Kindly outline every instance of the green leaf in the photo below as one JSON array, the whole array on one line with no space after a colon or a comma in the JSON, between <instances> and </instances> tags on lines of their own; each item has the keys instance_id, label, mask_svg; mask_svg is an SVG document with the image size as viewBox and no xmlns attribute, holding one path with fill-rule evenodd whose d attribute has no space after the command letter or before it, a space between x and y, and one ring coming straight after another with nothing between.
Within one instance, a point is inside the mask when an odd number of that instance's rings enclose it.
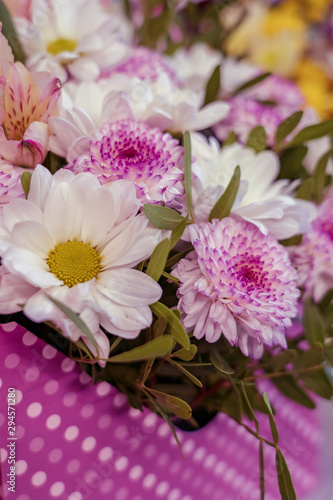
<instances>
[{"instance_id":1,"label":"green leaf","mask_svg":"<svg viewBox=\"0 0 333 500\"><path fill-rule=\"evenodd\" d=\"M296 198L305 200L310 201L312 197L313 187L313 180L311 177L305 180L304 180L300 186L297 190L295 196Z\"/></svg>"},{"instance_id":2,"label":"green leaf","mask_svg":"<svg viewBox=\"0 0 333 500\"><path fill-rule=\"evenodd\" d=\"M303 380L308 388L309 389L325 399L330 400L333 396L333 386L325 371L324 367L320 366L324 360L323 347L321 343L315 343L307 350L300 354L295 362L295 368L298 370L304 370L318 367L319 366L319 368L310 372L299 373L299 377Z\"/></svg>"},{"instance_id":3,"label":"green leaf","mask_svg":"<svg viewBox=\"0 0 333 500\"><path fill-rule=\"evenodd\" d=\"M233 95L237 95L238 94L244 90L249 88L261 82L265 79L271 75L271 73L267 72L265 73L260 75L248 81L240 86L234 91Z\"/></svg>"},{"instance_id":4,"label":"green leaf","mask_svg":"<svg viewBox=\"0 0 333 500\"><path fill-rule=\"evenodd\" d=\"M312 400L308 395L303 388L301 388L293 376L289 375L277 377L271 379L272 381L280 391L283 394L290 399L300 404L305 407L312 409L316 406Z\"/></svg>"},{"instance_id":5,"label":"green leaf","mask_svg":"<svg viewBox=\"0 0 333 500\"><path fill-rule=\"evenodd\" d=\"M153 337L156 338L162 336L164 333L167 325L167 321L166 318L160 317L154 322L153 327Z\"/></svg>"},{"instance_id":6,"label":"green leaf","mask_svg":"<svg viewBox=\"0 0 333 500\"><path fill-rule=\"evenodd\" d=\"M303 161L308 151L308 147L301 145L283 151L280 157L280 161L281 165L280 172L278 178L279 179L285 178L289 179L294 180L307 177L307 173L302 164Z\"/></svg>"},{"instance_id":7,"label":"green leaf","mask_svg":"<svg viewBox=\"0 0 333 500\"><path fill-rule=\"evenodd\" d=\"M226 139L223 142L223 147L226 146L234 144L236 141L237 143L237 136L235 132L233 131L231 131L228 135Z\"/></svg>"},{"instance_id":8,"label":"green leaf","mask_svg":"<svg viewBox=\"0 0 333 500\"><path fill-rule=\"evenodd\" d=\"M290 473L284 457L279 447L276 447L276 461L277 473L279 488L281 496L281 500L297 500Z\"/></svg>"},{"instance_id":9,"label":"green leaf","mask_svg":"<svg viewBox=\"0 0 333 500\"><path fill-rule=\"evenodd\" d=\"M85 337L87 337L93 345L99 354L98 346L96 341L93 335L84 321L80 318L78 314L77 314L69 308L63 303L57 299L56 299L48 294L46 294L49 300L57 306L75 325L81 330Z\"/></svg>"},{"instance_id":10,"label":"green leaf","mask_svg":"<svg viewBox=\"0 0 333 500\"><path fill-rule=\"evenodd\" d=\"M203 386L200 380L191 373L183 366L175 361L171 359L168 359L167 361L178 369L188 377L197 387L202 388Z\"/></svg>"},{"instance_id":11,"label":"green leaf","mask_svg":"<svg viewBox=\"0 0 333 500\"><path fill-rule=\"evenodd\" d=\"M23 172L20 179L22 187L24 191L26 199L28 198L28 195L30 190L30 186L32 173L28 171L24 171L26 172Z\"/></svg>"},{"instance_id":12,"label":"green leaf","mask_svg":"<svg viewBox=\"0 0 333 500\"><path fill-rule=\"evenodd\" d=\"M318 162L316 166L312 176L313 182L313 191L317 202L320 203L322 200L322 196L325 186L326 170L329 159L333 156L333 149L331 149L321 157Z\"/></svg>"},{"instance_id":13,"label":"green leaf","mask_svg":"<svg viewBox=\"0 0 333 500\"><path fill-rule=\"evenodd\" d=\"M172 309L173 315L174 313L179 320L181 316L181 311L178 309Z\"/></svg>"},{"instance_id":14,"label":"green leaf","mask_svg":"<svg viewBox=\"0 0 333 500\"><path fill-rule=\"evenodd\" d=\"M152 358L160 358L168 355L171 353L174 343L172 335L165 335L156 338L144 344L134 348L129 351L124 352L108 359L108 363L121 363L136 362L141 361Z\"/></svg>"},{"instance_id":15,"label":"green leaf","mask_svg":"<svg viewBox=\"0 0 333 500\"><path fill-rule=\"evenodd\" d=\"M302 144L305 142L317 139L329 134L333 134L333 119L328 120L317 124L306 127L302 130L294 137L292 141L291 141L285 145L284 144L284 148L289 148L293 146Z\"/></svg>"},{"instance_id":16,"label":"green leaf","mask_svg":"<svg viewBox=\"0 0 333 500\"><path fill-rule=\"evenodd\" d=\"M149 305L153 313L158 317L165 317L168 322L167 326L166 331L173 336L178 343L184 348L189 349L190 345L189 338L183 326L180 322L176 315L166 306L159 302Z\"/></svg>"},{"instance_id":17,"label":"green leaf","mask_svg":"<svg viewBox=\"0 0 333 500\"><path fill-rule=\"evenodd\" d=\"M263 441L264 440L260 439L259 447L260 471L260 500L265 500L265 473L264 456Z\"/></svg>"},{"instance_id":18,"label":"green leaf","mask_svg":"<svg viewBox=\"0 0 333 500\"><path fill-rule=\"evenodd\" d=\"M179 398L147 387L144 388L151 394L170 411L174 414L183 419L189 419L192 415L192 411L190 406L186 402Z\"/></svg>"},{"instance_id":19,"label":"green leaf","mask_svg":"<svg viewBox=\"0 0 333 500\"><path fill-rule=\"evenodd\" d=\"M257 126L252 129L250 133L247 141L246 146L253 149L258 153L266 149L267 147L267 136L264 127L260 126Z\"/></svg>"},{"instance_id":20,"label":"green leaf","mask_svg":"<svg viewBox=\"0 0 333 500\"><path fill-rule=\"evenodd\" d=\"M189 348L190 349L187 349L183 348L177 351L172 354L172 357L176 357L184 361L191 361L196 354L197 352L197 346L193 344L191 344Z\"/></svg>"},{"instance_id":21,"label":"green leaf","mask_svg":"<svg viewBox=\"0 0 333 500\"><path fill-rule=\"evenodd\" d=\"M184 181L186 198L189 214L193 221L194 219L192 203L192 190L191 167L192 158L191 153L191 141L189 132L185 130L183 142L184 146Z\"/></svg>"},{"instance_id":22,"label":"green leaf","mask_svg":"<svg viewBox=\"0 0 333 500\"><path fill-rule=\"evenodd\" d=\"M207 83L204 101L204 105L206 105L214 101L216 98L219 92L220 88L220 65L216 66L211 75Z\"/></svg>"},{"instance_id":23,"label":"green leaf","mask_svg":"<svg viewBox=\"0 0 333 500\"><path fill-rule=\"evenodd\" d=\"M226 360L222 357L218 351L218 350L213 347L212 346L210 355L210 359L213 365L221 372L229 375L234 373L233 369Z\"/></svg>"},{"instance_id":24,"label":"green leaf","mask_svg":"<svg viewBox=\"0 0 333 500\"><path fill-rule=\"evenodd\" d=\"M155 227L162 230L174 230L179 223L184 219L179 213L172 209L166 207L156 206L157 205L144 204L143 209L144 213L151 223Z\"/></svg>"},{"instance_id":25,"label":"green leaf","mask_svg":"<svg viewBox=\"0 0 333 500\"><path fill-rule=\"evenodd\" d=\"M325 324L320 311L318 307L314 303L312 299L307 299L304 303L304 308L303 321L305 337L311 345L317 342L323 343L325 339Z\"/></svg>"},{"instance_id":26,"label":"green leaf","mask_svg":"<svg viewBox=\"0 0 333 500\"><path fill-rule=\"evenodd\" d=\"M275 141L276 145L280 143L286 137L296 128L300 121L303 115L303 111L299 111L286 118L278 127L276 133Z\"/></svg>"},{"instance_id":27,"label":"green leaf","mask_svg":"<svg viewBox=\"0 0 333 500\"><path fill-rule=\"evenodd\" d=\"M263 396L264 401L269 411L268 415L270 423L271 430L274 443L278 445L279 440L279 436L274 417L271 405L268 396L269 395L265 392Z\"/></svg>"},{"instance_id":28,"label":"green leaf","mask_svg":"<svg viewBox=\"0 0 333 500\"><path fill-rule=\"evenodd\" d=\"M279 372L283 370L287 364L288 364L294 360L297 354L297 351L292 349L288 349L277 354L275 354L265 363L264 364L264 368L268 367L269 369L268 373L269 372Z\"/></svg>"},{"instance_id":29,"label":"green leaf","mask_svg":"<svg viewBox=\"0 0 333 500\"><path fill-rule=\"evenodd\" d=\"M171 235L170 242L170 249L174 248L174 247L178 242L183 234L187 226L189 220L188 215L181 221L180 221L178 225L176 226Z\"/></svg>"},{"instance_id":30,"label":"green leaf","mask_svg":"<svg viewBox=\"0 0 333 500\"><path fill-rule=\"evenodd\" d=\"M2 24L2 33L6 38L12 50L14 57L15 61L19 61L25 64L25 55L23 51L22 47L15 29L9 12L6 6L2 0L0 0L0 21Z\"/></svg>"},{"instance_id":31,"label":"green leaf","mask_svg":"<svg viewBox=\"0 0 333 500\"><path fill-rule=\"evenodd\" d=\"M234 171L233 175L226 189L222 195L216 203L212 209L209 215L209 219L210 223L215 217L220 220L225 217L229 215L236 198L240 183L241 171L239 166L237 166Z\"/></svg>"},{"instance_id":32,"label":"green leaf","mask_svg":"<svg viewBox=\"0 0 333 500\"><path fill-rule=\"evenodd\" d=\"M166 268L171 267L177 263L183 258L187 257L185 256L193 249L189 249L185 250L176 254L169 258L166 264Z\"/></svg>"},{"instance_id":33,"label":"green leaf","mask_svg":"<svg viewBox=\"0 0 333 500\"><path fill-rule=\"evenodd\" d=\"M169 253L170 249L170 241L167 237L159 243L155 248L150 258L148 266L146 270L146 274L153 278L157 282L158 282L164 270Z\"/></svg>"}]
</instances>

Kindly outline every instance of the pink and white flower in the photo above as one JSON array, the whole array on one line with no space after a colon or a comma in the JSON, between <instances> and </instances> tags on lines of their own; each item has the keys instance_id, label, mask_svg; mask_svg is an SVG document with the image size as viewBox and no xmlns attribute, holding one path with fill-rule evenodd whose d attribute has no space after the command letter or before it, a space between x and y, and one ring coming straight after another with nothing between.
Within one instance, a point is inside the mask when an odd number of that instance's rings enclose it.
<instances>
[{"instance_id":1,"label":"pink and white flower","mask_svg":"<svg viewBox=\"0 0 333 500\"><path fill-rule=\"evenodd\" d=\"M15 198L24 198L25 196L21 183L21 174L23 173L24 169L17 167L15 167L3 160L0 160L0 210L3 205L8 203Z\"/></svg>"},{"instance_id":2,"label":"pink and white flower","mask_svg":"<svg viewBox=\"0 0 333 500\"><path fill-rule=\"evenodd\" d=\"M130 182L122 180L101 187L96 177L86 172L76 176L70 171L61 169L53 176L43 166L37 166L32 175L31 186L28 199L13 200L4 207L0 221L0 249L2 261L2 280L0 286L0 311L5 314L9 303L12 311L22 310L33 322L51 321L67 336L76 341L83 333L48 299L49 295L63 302L85 321L101 348L101 363L108 355L109 344L99 325L103 326L111 334L126 338L133 338L152 323L152 313L148 305L160 299L161 287L145 273L133 269L138 263L150 256L160 237L159 231L147 227L148 221L143 215L136 216L139 206L134 187Z\"/></svg>"},{"instance_id":3,"label":"pink and white flower","mask_svg":"<svg viewBox=\"0 0 333 500\"><path fill-rule=\"evenodd\" d=\"M87 171L95 175L102 184L121 179L129 179L135 187L137 196L141 203L176 205L175 198L180 196L184 193L183 178L183 149L170 134L163 134L159 129L150 127L144 123L131 120L124 120L117 122L108 123L90 140L89 151L75 160L72 165L65 167L77 173Z\"/></svg>"},{"instance_id":4,"label":"pink and white flower","mask_svg":"<svg viewBox=\"0 0 333 500\"><path fill-rule=\"evenodd\" d=\"M231 344L239 347L245 355L250 355L257 358L262 354L264 345L279 345L286 348L285 328L291 325L291 320L297 313L297 300L300 292L296 287L296 272L290 264L287 251L272 237L263 235L257 227L245 221L238 221L228 216L220 221L216 219L209 223L191 225L189 229L194 250L178 263L172 274L181 281L177 294L179 300L178 307L182 313L181 320L188 331L193 330L193 335L199 339L205 337L208 342L215 342L223 335Z\"/></svg>"}]
</instances>

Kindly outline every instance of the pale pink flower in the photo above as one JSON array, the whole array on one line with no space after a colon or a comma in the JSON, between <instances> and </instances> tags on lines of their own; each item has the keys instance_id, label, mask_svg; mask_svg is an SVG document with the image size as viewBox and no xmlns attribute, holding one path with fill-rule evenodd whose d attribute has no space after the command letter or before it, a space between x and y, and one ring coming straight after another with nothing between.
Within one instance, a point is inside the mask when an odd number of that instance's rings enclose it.
<instances>
[{"instance_id":1,"label":"pale pink flower","mask_svg":"<svg viewBox=\"0 0 333 500\"><path fill-rule=\"evenodd\" d=\"M182 314L181 318L186 329L193 332L194 336L199 339L205 336L207 342L216 342L222 334L232 345L238 346L244 354L258 357L262 354L264 345L271 346L277 344L286 348L285 330L291 323L291 318L297 314L296 308L299 291L296 287L296 272L290 264L287 251L272 237L263 235L257 227L248 222L229 217L221 220L214 219L211 223L190 226L189 230L194 250L178 263L172 274L181 280L177 293L179 300L178 307Z\"/></svg>"},{"instance_id":2,"label":"pale pink flower","mask_svg":"<svg viewBox=\"0 0 333 500\"><path fill-rule=\"evenodd\" d=\"M24 169L14 166L0 159L0 207L8 203L15 198L24 198L25 195L21 183L21 175Z\"/></svg>"},{"instance_id":3,"label":"pale pink flower","mask_svg":"<svg viewBox=\"0 0 333 500\"><path fill-rule=\"evenodd\" d=\"M123 120L116 122L110 122L104 125L99 132L95 134L90 142L89 151L75 160L68 168L76 173L84 171L90 172L96 176L102 184L120 179L128 179L134 184L137 196L141 203L165 204L167 205L174 204L174 199L184 193L183 178L183 149L170 134L161 132L159 129L150 127L145 123L132 120Z\"/></svg>"},{"instance_id":4,"label":"pale pink flower","mask_svg":"<svg viewBox=\"0 0 333 500\"><path fill-rule=\"evenodd\" d=\"M312 296L316 302L320 301L329 290L333 288L333 223L332 219L333 209L333 188L327 194L322 204L318 208L317 218L312 222L312 228L303 237L301 244L291 250L292 259L294 264L298 270L299 282L299 286L304 288L306 296Z\"/></svg>"},{"instance_id":5,"label":"pale pink flower","mask_svg":"<svg viewBox=\"0 0 333 500\"><path fill-rule=\"evenodd\" d=\"M6 160L12 164L31 168L44 161L47 153L48 133L47 121L60 94L60 84L58 80L47 73L31 73L20 63L11 64L5 76L0 79L0 155Z\"/></svg>"}]
</instances>

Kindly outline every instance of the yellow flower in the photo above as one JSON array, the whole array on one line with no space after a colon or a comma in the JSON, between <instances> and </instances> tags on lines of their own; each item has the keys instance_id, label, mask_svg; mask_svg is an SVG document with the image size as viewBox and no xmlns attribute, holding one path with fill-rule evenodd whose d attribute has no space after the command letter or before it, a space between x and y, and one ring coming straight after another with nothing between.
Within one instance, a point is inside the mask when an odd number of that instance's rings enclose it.
<instances>
[{"instance_id":1,"label":"yellow flower","mask_svg":"<svg viewBox=\"0 0 333 500\"><path fill-rule=\"evenodd\" d=\"M321 119L327 119L333 115L333 101L330 81L324 70L316 62L309 60L303 60L296 69L295 78L298 85L305 97L308 105L314 108L318 113Z\"/></svg>"}]
</instances>

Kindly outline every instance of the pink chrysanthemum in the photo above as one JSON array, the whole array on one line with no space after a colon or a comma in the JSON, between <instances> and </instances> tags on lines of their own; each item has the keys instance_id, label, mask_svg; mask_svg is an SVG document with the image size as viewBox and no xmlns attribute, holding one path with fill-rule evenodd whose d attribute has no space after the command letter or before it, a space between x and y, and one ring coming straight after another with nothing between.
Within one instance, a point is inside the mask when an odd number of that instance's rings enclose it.
<instances>
[{"instance_id":1,"label":"pink chrysanthemum","mask_svg":"<svg viewBox=\"0 0 333 500\"><path fill-rule=\"evenodd\" d=\"M71 165L67 167L76 173L88 171L94 174L102 184L120 179L127 179L132 181L135 186L138 199L143 203L160 204L164 203L170 206L174 201L175 197L181 196L184 192L183 181L183 149L169 133L162 133L159 129L150 127L145 123L128 119L115 122L107 122L90 142L89 152L81 156Z\"/></svg>"},{"instance_id":2,"label":"pink chrysanthemum","mask_svg":"<svg viewBox=\"0 0 333 500\"><path fill-rule=\"evenodd\" d=\"M179 263L172 273L180 280L178 295L183 324L189 330L193 330L194 336L199 339L205 336L208 342L216 342L223 335L233 345L238 345L244 354L259 357L263 351L263 344L286 346L284 329L291 324L291 318L297 314L296 308L299 291L296 287L296 272L291 265L286 250L272 237L263 235L257 227L246 221L238 221L230 217L220 220L215 219L210 223L189 226L194 251Z\"/></svg>"},{"instance_id":3,"label":"pink chrysanthemum","mask_svg":"<svg viewBox=\"0 0 333 500\"><path fill-rule=\"evenodd\" d=\"M162 73L166 73L169 77L176 85L178 81L175 73L165 60L164 56L146 47L141 46L132 49L132 54L129 59L112 70L110 74L119 73L125 74L129 77L136 77L142 80L150 80L154 82L158 80L161 74Z\"/></svg>"},{"instance_id":4,"label":"pink chrysanthemum","mask_svg":"<svg viewBox=\"0 0 333 500\"><path fill-rule=\"evenodd\" d=\"M23 168L15 167L0 159L0 206L4 205L8 203L15 198L23 198L25 197L23 189L20 180L21 174L24 170Z\"/></svg>"},{"instance_id":5,"label":"pink chrysanthemum","mask_svg":"<svg viewBox=\"0 0 333 500\"><path fill-rule=\"evenodd\" d=\"M267 106L250 98L236 97L226 101L232 107L227 117L213 127L218 139L223 141L231 131L235 132L240 142L246 144L249 134L253 128L260 125L264 127L267 135L267 142L271 147L274 143L275 135L277 128L284 118L284 114L276 108L271 106Z\"/></svg>"},{"instance_id":6,"label":"pink chrysanthemum","mask_svg":"<svg viewBox=\"0 0 333 500\"><path fill-rule=\"evenodd\" d=\"M303 237L301 244L291 252L294 264L298 269L298 280L299 286L304 287L306 295L312 295L315 301L320 301L329 290L333 288L333 222L332 218L333 208L333 188L328 193L324 201L318 208L318 215L312 224L312 228Z\"/></svg>"}]
</instances>

